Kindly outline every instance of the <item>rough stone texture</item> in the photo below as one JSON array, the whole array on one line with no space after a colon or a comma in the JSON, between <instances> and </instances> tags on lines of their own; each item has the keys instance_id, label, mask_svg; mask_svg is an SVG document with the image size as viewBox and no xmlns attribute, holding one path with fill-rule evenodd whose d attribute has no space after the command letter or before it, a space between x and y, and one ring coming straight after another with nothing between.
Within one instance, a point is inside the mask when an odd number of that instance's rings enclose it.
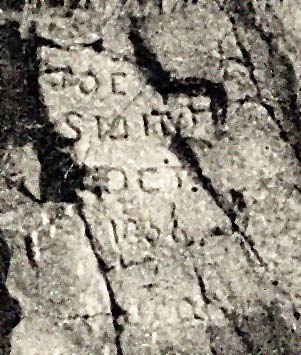
<instances>
[{"instance_id":1,"label":"rough stone texture","mask_svg":"<svg viewBox=\"0 0 301 355\"><path fill-rule=\"evenodd\" d=\"M301 196L300 168L301 154L300 109L300 1L183 1L28 0L5 2L0 5L0 103L0 355L168 355L301 354L300 230Z\"/></svg>"}]
</instances>

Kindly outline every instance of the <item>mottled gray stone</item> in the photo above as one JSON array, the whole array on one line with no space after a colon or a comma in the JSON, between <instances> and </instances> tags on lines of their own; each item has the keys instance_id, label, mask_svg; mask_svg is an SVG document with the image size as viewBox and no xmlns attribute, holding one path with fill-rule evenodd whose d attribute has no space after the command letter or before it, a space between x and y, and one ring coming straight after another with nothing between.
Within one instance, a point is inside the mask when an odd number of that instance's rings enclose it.
<instances>
[{"instance_id":1,"label":"mottled gray stone","mask_svg":"<svg viewBox=\"0 0 301 355\"><path fill-rule=\"evenodd\" d=\"M300 167L301 153L299 85L300 71L300 40L299 1L251 1L248 9L247 2L219 1L119 1L81 0L73 10L71 2L63 0L64 6L45 1L26 2L21 13L5 8L1 13L1 24L14 19L21 24L19 30L25 44L38 36L39 81L40 99L44 105L48 122L57 135L54 143L60 154L70 158L70 166L63 175L63 181L76 169L75 200L42 200L45 188L41 181L46 158L39 154L34 135L28 135L32 141L16 145L12 139L0 152L0 225L1 237L11 252L9 265L0 265L2 300L15 299L20 308L20 319L7 332L0 330L0 350L13 355L172 355L300 354L301 350L300 315L300 223L301 200ZM6 70L1 80L15 79L18 69L11 70L11 54L8 49L2 67ZM17 108L3 100L1 109L13 116ZM139 48L144 50L144 58L138 57ZM218 99L218 89L225 97Z\"/></svg>"}]
</instances>

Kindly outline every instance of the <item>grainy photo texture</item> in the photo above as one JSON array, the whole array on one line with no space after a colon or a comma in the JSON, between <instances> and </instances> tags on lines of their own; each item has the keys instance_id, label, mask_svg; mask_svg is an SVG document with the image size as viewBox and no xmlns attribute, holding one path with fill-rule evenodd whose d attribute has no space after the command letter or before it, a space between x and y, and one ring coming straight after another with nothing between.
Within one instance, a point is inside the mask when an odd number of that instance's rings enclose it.
<instances>
[{"instance_id":1,"label":"grainy photo texture","mask_svg":"<svg viewBox=\"0 0 301 355\"><path fill-rule=\"evenodd\" d=\"M0 355L301 355L301 186L300 173L301 151L301 0L0 0Z\"/></svg>"}]
</instances>

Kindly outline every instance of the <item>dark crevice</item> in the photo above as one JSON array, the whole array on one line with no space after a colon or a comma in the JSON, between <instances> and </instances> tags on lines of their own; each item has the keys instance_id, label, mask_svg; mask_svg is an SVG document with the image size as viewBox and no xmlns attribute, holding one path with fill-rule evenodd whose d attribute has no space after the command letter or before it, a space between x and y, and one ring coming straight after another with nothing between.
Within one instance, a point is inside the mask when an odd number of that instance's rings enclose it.
<instances>
[{"instance_id":1,"label":"dark crevice","mask_svg":"<svg viewBox=\"0 0 301 355\"><path fill-rule=\"evenodd\" d=\"M22 11L25 4L25 0L1 0L0 7L0 9L5 11L10 10L18 11Z\"/></svg>"},{"instance_id":2,"label":"dark crevice","mask_svg":"<svg viewBox=\"0 0 301 355\"><path fill-rule=\"evenodd\" d=\"M283 127L283 126L280 120L279 121L276 117L274 108L270 105L263 102L261 102L262 105L266 110L270 116L277 125L280 131L279 137L280 136L285 142L289 142L289 138L287 133Z\"/></svg>"},{"instance_id":3,"label":"dark crevice","mask_svg":"<svg viewBox=\"0 0 301 355\"><path fill-rule=\"evenodd\" d=\"M222 125L225 124L227 115L228 98L223 83L215 83L209 80L202 78L187 77L184 79L174 79L171 83L171 87L172 93L181 93L185 94L190 97L195 96L202 94L210 98L210 107L212 114L212 118L215 125L220 124Z\"/></svg>"},{"instance_id":4,"label":"dark crevice","mask_svg":"<svg viewBox=\"0 0 301 355\"><path fill-rule=\"evenodd\" d=\"M198 271L196 267L194 267L194 270L197 277L198 283L201 293L203 299L205 304L207 304L207 305L211 303L211 300L208 298L204 281L200 274L199 275Z\"/></svg>"},{"instance_id":5,"label":"dark crevice","mask_svg":"<svg viewBox=\"0 0 301 355\"><path fill-rule=\"evenodd\" d=\"M63 47L57 43L50 39L39 37L41 36L35 35L35 37L36 47L39 48L42 46L50 47L51 48L62 49ZM35 29L33 26L31 29L31 32L35 33Z\"/></svg>"},{"instance_id":6,"label":"dark crevice","mask_svg":"<svg viewBox=\"0 0 301 355\"><path fill-rule=\"evenodd\" d=\"M108 273L111 269L107 266L105 262L99 253L95 244L95 240L93 235L89 224L84 214L83 207L83 202L79 201L77 205L77 210L79 216L83 222L85 227L85 234L89 241L91 249L97 261L98 267L99 272L103 277L105 281L109 296L110 302L110 308L112 316L113 321L113 325L115 332L115 344L118 355L123 355L123 352L121 344L121 335L123 331L123 326L119 324L120 317L126 316L127 312L118 304L113 290L109 280Z\"/></svg>"},{"instance_id":7,"label":"dark crevice","mask_svg":"<svg viewBox=\"0 0 301 355\"><path fill-rule=\"evenodd\" d=\"M134 53L136 58L136 62L139 68L141 68L146 78L148 83L161 95L164 101L166 101L170 93L172 93L172 89L171 78L170 73L163 69L161 63L157 59L155 55L148 50L144 44L142 39L137 28L137 21L134 17L131 20L131 29L128 36L133 45L134 49Z\"/></svg>"},{"instance_id":8,"label":"dark crevice","mask_svg":"<svg viewBox=\"0 0 301 355\"><path fill-rule=\"evenodd\" d=\"M243 212L243 210L247 207L244 198L243 193L234 189L231 189L230 192L232 199L233 203L236 205L239 212Z\"/></svg>"},{"instance_id":9,"label":"dark crevice","mask_svg":"<svg viewBox=\"0 0 301 355\"><path fill-rule=\"evenodd\" d=\"M0 27L0 42L1 54L0 77L0 103L1 107L0 120L0 150L5 150L6 144L8 140L8 135L12 134L22 143L24 136L18 135L21 131L15 122L19 117L22 121L22 116L18 116L18 106L15 105L16 101L17 91L19 84L16 76L19 75L21 83L24 78L23 73L19 73L18 61L18 57L17 53L22 49L17 47L20 45L19 36L17 29L18 23L13 22ZM11 252L4 237L4 232L0 229L0 353L4 355L10 355L11 346L10 335L13 329L20 321L22 312L18 301L11 297L5 284L10 264ZM15 4L17 6L19 2L12 2L11 5Z\"/></svg>"},{"instance_id":10,"label":"dark crevice","mask_svg":"<svg viewBox=\"0 0 301 355\"><path fill-rule=\"evenodd\" d=\"M18 187L18 191L24 195L25 196L32 200L33 202L37 203L41 203L41 200L35 197L28 189L22 181L21 183Z\"/></svg>"},{"instance_id":11,"label":"dark crevice","mask_svg":"<svg viewBox=\"0 0 301 355\"><path fill-rule=\"evenodd\" d=\"M77 201L76 189L82 189L83 187L82 181L85 174L85 167L78 166L73 160L68 153L65 153L47 143L45 146L37 146L38 156L41 166L40 182L41 200L43 202L51 201L56 202L66 202L73 203Z\"/></svg>"},{"instance_id":12,"label":"dark crevice","mask_svg":"<svg viewBox=\"0 0 301 355\"><path fill-rule=\"evenodd\" d=\"M140 35L138 28L138 20L132 17L131 22L131 29L129 33L129 38L133 45L137 65L142 71L146 78L148 84L150 84L162 97L164 102L167 103L168 95L183 93L190 97L193 96L197 96L200 94L210 97L211 101L210 106L213 118L215 124L224 124L226 119L228 102L227 94L222 83L215 83L204 78L188 77L184 79L172 79L170 73L162 67L161 63L157 59L155 55L145 46L144 41Z\"/></svg>"},{"instance_id":13,"label":"dark crevice","mask_svg":"<svg viewBox=\"0 0 301 355\"><path fill-rule=\"evenodd\" d=\"M142 265L148 263L155 260L153 258L149 256L144 257L143 260L139 261L131 261L127 263L125 262L123 257L121 255L120 257L120 265L123 269L127 269L133 267L131 266L135 266Z\"/></svg>"},{"instance_id":14,"label":"dark crevice","mask_svg":"<svg viewBox=\"0 0 301 355\"><path fill-rule=\"evenodd\" d=\"M216 227L212 230L212 234L215 236L220 236L224 235L224 231L219 227L218 226Z\"/></svg>"},{"instance_id":15,"label":"dark crevice","mask_svg":"<svg viewBox=\"0 0 301 355\"><path fill-rule=\"evenodd\" d=\"M248 352L252 352L254 348L252 341L250 339L250 334L242 330L240 327L236 326L234 328L236 334L240 337Z\"/></svg>"},{"instance_id":16,"label":"dark crevice","mask_svg":"<svg viewBox=\"0 0 301 355\"><path fill-rule=\"evenodd\" d=\"M43 46L49 47L52 48L61 49L65 50L68 46L63 46L57 43L51 39L50 38L46 38L35 35L35 39L36 47L39 48ZM80 45L85 48L92 48L95 52L100 53L104 50L103 44L103 40L104 39L100 38L90 43L84 43ZM35 27L31 28L31 32L35 33ZM60 70L62 70L61 67Z\"/></svg>"},{"instance_id":17,"label":"dark crevice","mask_svg":"<svg viewBox=\"0 0 301 355\"><path fill-rule=\"evenodd\" d=\"M197 176L197 180L212 198L216 204L225 214L229 219L231 223L232 227L232 232L239 232L245 242L249 246L256 258L262 266L267 266L266 262L263 259L255 248L255 244L250 236L248 236L244 233L236 222L237 218L237 215L233 207L231 207L224 197L217 192L209 178L203 174L202 168L200 167L198 158L188 143L188 139L182 137L178 131L172 138L171 148L170 146L171 151L175 153L179 160L191 170Z\"/></svg>"},{"instance_id":18,"label":"dark crevice","mask_svg":"<svg viewBox=\"0 0 301 355\"><path fill-rule=\"evenodd\" d=\"M48 115L39 86L39 61L37 57L37 49L48 41L37 36L34 28L31 28L31 39L22 40L19 33L17 23L11 22L0 27L0 44L2 48L2 61L0 69L0 88L1 92L0 101L1 107L5 107L1 114L0 121L0 148L5 149L6 145L23 146L28 143L32 143L41 166L40 182L41 202L51 201L58 202L75 202L77 198L75 190L83 187L82 181L85 173L85 168L80 166L74 161L69 153L62 150L74 144L76 140L66 138L55 131L54 125L49 120ZM25 192L24 187L20 188Z\"/></svg>"},{"instance_id":19,"label":"dark crevice","mask_svg":"<svg viewBox=\"0 0 301 355\"><path fill-rule=\"evenodd\" d=\"M70 0L70 9L76 9L78 8L80 4L80 0Z\"/></svg>"},{"instance_id":20,"label":"dark crevice","mask_svg":"<svg viewBox=\"0 0 301 355\"><path fill-rule=\"evenodd\" d=\"M300 320L301 316L299 312L298 311L294 311L293 316L294 314L294 318L298 321Z\"/></svg>"},{"instance_id":21,"label":"dark crevice","mask_svg":"<svg viewBox=\"0 0 301 355\"><path fill-rule=\"evenodd\" d=\"M219 308L232 326L235 334L240 338L241 344L244 348L243 354L253 355L258 354L297 354L300 348L298 338L294 330L286 322L281 315L281 311L278 305L273 302L267 304L259 299L256 302L256 311L247 308L246 312L240 313L233 309L229 310L224 307ZM234 354L236 349L233 348L228 336L229 332L229 326L223 327L216 325L207 328L207 331L210 335L210 343L218 350L218 354ZM239 350L239 354L243 353Z\"/></svg>"},{"instance_id":22,"label":"dark crevice","mask_svg":"<svg viewBox=\"0 0 301 355\"><path fill-rule=\"evenodd\" d=\"M172 203L171 217L172 225L172 230L171 234L172 238L175 242L177 242L177 238L176 234L178 227L178 221L176 217L176 204L174 203Z\"/></svg>"},{"instance_id":23,"label":"dark crevice","mask_svg":"<svg viewBox=\"0 0 301 355\"><path fill-rule=\"evenodd\" d=\"M60 7L64 6L64 0L48 0L48 3L50 7Z\"/></svg>"},{"instance_id":24,"label":"dark crevice","mask_svg":"<svg viewBox=\"0 0 301 355\"><path fill-rule=\"evenodd\" d=\"M266 32L256 19L256 11L251 1L240 2L234 1L230 1L226 11L233 26L233 32L238 46L242 54L244 65L248 68L251 80L256 88L259 101L266 109L270 116L277 125L280 131L280 138L289 143L295 155L299 162L301 161L301 129L300 110L297 101L297 94L298 82L293 65L289 57L279 49L275 35L271 32ZM251 58L251 52L247 50L240 40L238 29L240 25L246 32L246 38L248 38L248 31L256 31L260 38L267 47L269 58L266 64L267 72L270 78L270 90L278 104L282 113L282 122L275 117L274 109L271 105L267 104L254 73L255 67ZM281 29L283 26L275 14L273 17ZM267 16L271 16L271 12L267 12Z\"/></svg>"},{"instance_id":25,"label":"dark crevice","mask_svg":"<svg viewBox=\"0 0 301 355\"><path fill-rule=\"evenodd\" d=\"M255 352L255 347L251 339L251 337L249 333L241 329L238 322L238 316L234 311L230 312L223 307L220 308L224 314L226 319L230 320L232 323L234 327L235 332L239 338L240 338L245 347L247 352L253 354L254 350Z\"/></svg>"},{"instance_id":26,"label":"dark crevice","mask_svg":"<svg viewBox=\"0 0 301 355\"><path fill-rule=\"evenodd\" d=\"M37 56L37 50L39 46L44 45L54 46L52 42L42 39L36 35L34 27L31 31L31 38L25 40L21 39L18 29L19 25L17 22L8 22L0 26L0 43L1 53L0 76L0 104L2 109L0 115L0 149L5 150L7 146L21 147L29 143L33 145L38 157L41 166L40 183L41 200L35 198L28 190L22 181L18 187L19 191L37 203L50 201L59 202L77 202L76 189L82 187L82 180L86 170L74 162L69 153L61 150L73 144L74 140L67 139L56 132L53 125L49 120L47 111L39 88L39 62ZM19 322L21 315L21 309L19 303L9 295L5 283L10 257L10 253L5 241L1 239L0 244L1 275L0 286L0 353L6 355L10 354L10 334L12 330ZM33 269L37 266L35 261L30 237L25 237L25 245L28 259Z\"/></svg>"},{"instance_id":27,"label":"dark crevice","mask_svg":"<svg viewBox=\"0 0 301 355\"><path fill-rule=\"evenodd\" d=\"M268 353L291 354L295 353L292 348L293 344L299 345L298 338L281 316L279 307L274 303L266 304L260 299L255 301L258 305L257 311L254 313L246 309L247 313L238 313L232 309L230 310L223 306L215 305L224 315L231 325L234 332L240 340L241 344L244 348L244 354L261 354L263 349ZM229 335L229 326L223 327L216 326L207 327L207 333L210 334L210 341L211 345L218 354L225 354L232 353L233 349L227 338L225 338L225 333ZM300 319L300 315L297 311L297 318Z\"/></svg>"},{"instance_id":28,"label":"dark crevice","mask_svg":"<svg viewBox=\"0 0 301 355\"><path fill-rule=\"evenodd\" d=\"M35 260L35 254L33 250L33 241L30 235L26 235L24 238L25 243L26 255L28 259L30 266L34 269L38 267L38 266Z\"/></svg>"},{"instance_id":29,"label":"dark crevice","mask_svg":"<svg viewBox=\"0 0 301 355\"><path fill-rule=\"evenodd\" d=\"M157 5L159 9L159 13L162 14L163 14L163 0L155 0L155 4Z\"/></svg>"},{"instance_id":30,"label":"dark crevice","mask_svg":"<svg viewBox=\"0 0 301 355\"><path fill-rule=\"evenodd\" d=\"M0 229L0 353L4 355L9 355L11 351L11 346L10 337L11 333L14 328L20 321L22 312L18 301L11 297L6 287L5 283L7 278L8 272L10 266L11 252L4 237L3 233Z\"/></svg>"},{"instance_id":31,"label":"dark crevice","mask_svg":"<svg viewBox=\"0 0 301 355\"><path fill-rule=\"evenodd\" d=\"M103 40L104 39L100 38L95 41L91 43L85 44L84 43L84 47L91 48L95 51L95 52L100 53L104 50L103 44Z\"/></svg>"},{"instance_id":32,"label":"dark crevice","mask_svg":"<svg viewBox=\"0 0 301 355\"><path fill-rule=\"evenodd\" d=\"M294 187L301 195L301 188L296 185L294 185Z\"/></svg>"},{"instance_id":33,"label":"dark crevice","mask_svg":"<svg viewBox=\"0 0 301 355\"><path fill-rule=\"evenodd\" d=\"M175 153L177 157L195 173L196 173L198 180L202 186L208 193L213 199L217 205L219 207L225 211L232 223L235 223L236 215L234 211L229 208L225 209L223 201L223 197L215 190L211 181L208 177L204 175L202 169L199 164L199 161L196 155L190 145L187 138L183 138L178 131L172 138L171 151ZM235 226L234 229L238 229Z\"/></svg>"},{"instance_id":34,"label":"dark crevice","mask_svg":"<svg viewBox=\"0 0 301 355\"><path fill-rule=\"evenodd\" d=\"M255 243L252 239L251 236L247 235L242 231L240 231L240 233L246 243L250 248L250 249L255 256L255 258L259 261L260 265L266 267L264 268L268 268L268 264L267 263L263 258L255 247Z\"/></svg>"},{"instance_id":35,"label":"dark crevice","mask_svg":"<svg viewBox=\"0 0 301 355\"><path fill-rule=\"evenodd\" d=\"M214 120L222 123L226 120L227 111L225 103L227 103L227 96L223 94L224 87L202 78L187 78L179 80L172 80L169 72L164 69L153 53L146 47L138 29L139 25L137 18L131 18L131 29L129 34L129 38L133 45L137 64L144 74L148 82L162 97L166 103L169 94L183 93L189 96L193 96L199 93L209 96L215 107L218 102L218 107L213 109L220 118ZM179 129L177 129L175 134L171 137L171 143L170 150L192 171L196 174L198 181L213 199L218 207L226 214L231 222L233 232L239 232L245 241L250 247L260 264L267 266L255 248L254 243L251 238L243 233L236 222L237 215L233 207L230 206L223 196L219 194L208 177L204 175L196 155L190 145L187 139L183 138ZM220 101L219 94L222 98L222 104Z\"/></svg>"},{"instance_id":36,"label":"dark crevice","mask_svg":"<svg viewBox=\"0 0 301 355\"><path fill-rule=\"evenodd\" d=\"M63 7L65 2L64 0L47 0L48 4L48 6L53 7ZM80 7L80 0L69 0L68 9L73 10L74 10ZM87 0L85 1L89 3L89 0Z\"/></svg>"},{"instance_id":37,"label":"dark crevice","mask_svg":"<svg viewBox=\"0 0 301 355\"><path fill-rule=\"evenodd\" d=\"M93 0L86 0L85 9L89 9L90 5L91 5L91 1Z\"/></svg>"},{"instance_id":38,"label":"dark crevice","mask_svg":"<svg viewBox=\"0 0 301 355\"><path fill-rule=\"evenodd\" d=\"M253 268L254 268L255 264L254 260L252 259L250 249L246 247L246 244L244 240L241 240L240 242L240 246L247 262L250 267Z\"/></svg>"}]
</instances>

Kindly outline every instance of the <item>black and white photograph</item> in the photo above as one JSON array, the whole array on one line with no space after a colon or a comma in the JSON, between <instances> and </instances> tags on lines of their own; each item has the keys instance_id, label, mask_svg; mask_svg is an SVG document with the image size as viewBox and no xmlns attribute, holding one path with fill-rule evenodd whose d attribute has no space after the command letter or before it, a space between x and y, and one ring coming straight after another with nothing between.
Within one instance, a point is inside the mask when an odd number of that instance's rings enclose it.
<instances>
[{"instance_id":1,"label":"black and white photograph","mask_svg":"<svg viewBox=\"0 0 301 355\"><path fill-rule=\"evenodd\" d=\"M0 355L301 355L301 0L0 0Z\"/></svg>"}]
</instances>

